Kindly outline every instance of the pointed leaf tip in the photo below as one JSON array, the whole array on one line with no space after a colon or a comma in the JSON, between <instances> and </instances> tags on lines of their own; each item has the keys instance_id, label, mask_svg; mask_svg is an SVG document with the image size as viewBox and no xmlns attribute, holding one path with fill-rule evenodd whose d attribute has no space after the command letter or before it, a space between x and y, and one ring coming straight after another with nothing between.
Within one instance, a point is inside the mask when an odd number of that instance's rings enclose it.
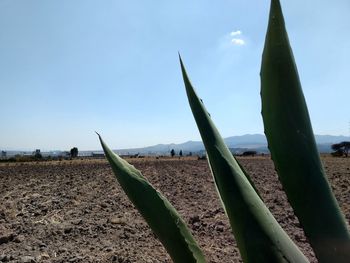
<instances>
[{"instance_id":1,"label":"pointed leaf tip","mask_svg":"<svg viewBox=\"0 0 350 263\"><path fill-rule=\"evenodd\" d=\"M108 148L100 138L106 157L111 166L117 180L126 194L141 214L162 243L172 258L174 263L180 263L184 262L193 263L205 263L206 261L202 252L188 228L176 210L163 195L158 192L137 169Z\"/></svg>"},{"instance_id":2,"label":"pointed leaf tip","mask_svg":"<svg viewBox=\"0 0 350 263\"><path fill-rule=\"evenodd\" d=\"M288 37L282 12L282 8L279 0L271 0L270 12L261 69L261 87L262 113L266 136L271 155L281 182L291 205L303 228L317 257L320 262L349 262L350 235L345 221L330 187L321 162L314 137L309 114L303 93L296 65Z\"/></svg>"},{"instance_id":3,"label":"pointed leaf tip","mask_svg":"<svg viewBox=\"0 0 350 263\"><path fill-rule=\"evenodd\" d=\"M180 56L180 52L178 55L179 55L180 66L181 66L182 71L184 71L185 70L181 55Z\"/></svg>"},{"instance_id":4,"label":"pointed leaf tip","mask_svg":"<svg viewBox=\"0 0 350 263\"><path fill-rule=\"evenodd\" d=\"M183 62L181 57L179 53L180 66L181 66L182 75L185 83L185 87L187 91L188 89L189 88L193 89L192 85L187 74L186 69Z\"/></svg>"},{"instance_id":5,"label":"pointed leaf tip","mask_svg":"<svg viewBox=\"0 0 350 263\"><path fill-rule=\"evenodd\" d=\"M282 10L282 8L279 0L273 0L271 1L270 10L270 23L277 21L278 21L283 24L284 24L284 20Z\"/></svg>"}]
</instances>

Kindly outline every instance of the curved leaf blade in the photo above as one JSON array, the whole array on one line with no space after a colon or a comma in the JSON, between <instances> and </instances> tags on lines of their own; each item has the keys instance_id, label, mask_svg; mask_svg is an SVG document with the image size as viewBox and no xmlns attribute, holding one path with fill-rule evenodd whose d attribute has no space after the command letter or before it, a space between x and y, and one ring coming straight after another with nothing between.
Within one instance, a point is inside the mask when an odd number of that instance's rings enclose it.
<instances>
[{"instance_id":1,"label":"curved leaf blade","mask_svg":"<svg viewBox=\"0 0 350 263\"><path fill-rule=\"evenodd\" d=\"M261 69L261 85L262 113L266 135L272 157L277 172L292 206L304 229L306 235L309 239L317 257L322 262L348 262L350 257L350 236L344 219L326 178L316 145L308 111L302 90L296 66L286 30L279 0L272 0L271 5L269 22L266 37Z\"/></svg>"},{"instance_id":2,"label":"curved leaf blade","mask_svg":"<svg viewBox=\"0 0 350 263\"><path fill-rule=\"evenodd\" d=\"M161 193L154 189L152 185L143 177L140 171L109 149L102 139L100 135L98 135L105 154L119 183L129 198L144 218L148 224L164 246L175 263L204 263L206 262L203 254L186 225L174 207L170 203Z\"/></svg>"},{"instance_id":3,"label":"curved leaf blade","mask_svg":"<svg viewBox=\"0 0 350 263\"><path fill-rule=\"evenodd\" d=\"M283 230L262 201L245 175L227 147L211 119L202 102L197 95L188 77L180 56L180 62L188 99L196 122L206 149L209 163L216 186L224 208L228 217L235 237L242 257L244 262L257 262L261 263L282 262L309 262L306 258Z\"/></svg>"}]
</instances>

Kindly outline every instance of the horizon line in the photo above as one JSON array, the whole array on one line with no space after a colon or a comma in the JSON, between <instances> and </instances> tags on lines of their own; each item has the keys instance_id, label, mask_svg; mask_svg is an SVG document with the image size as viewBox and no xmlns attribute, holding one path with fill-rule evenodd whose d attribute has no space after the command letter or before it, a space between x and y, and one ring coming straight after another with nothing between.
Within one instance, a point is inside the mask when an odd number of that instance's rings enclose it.
<instances>
[{"instance_id":1,"label":"horizon line","mask_svg":"<svg viewBox=\"0 0 350 263\"><path fill-rule=\"evenodd\" d=\"M160 143L149 145L137 147L124 148L112 149L116 151L121 150L130 150L146 148L154 146L163 145L177 145L186 143L191 142L202 142L202 140L198 139L200 140L187 140L183 142L177 143L171 143L173 142L167 143ZM39 148L38 147L30 148L1 148L0 146L0 151L21 152L32 152ZM247 136L252 135L250 136L256 135L260 135L266 137L265 134L257 133L248 134L250 133L246 134L240 135L234 135L222 138L227 139L233 137L240 137ZM350 140L350 136L345 135L319 134L314 134L314 136L323 136L340 137L344 137ZM58 149L53 149L49 150L45 148L40 152L65 152L71 150L69 149L64 150ZM91 152L102 151L100 150L82 149L78 151L90 152ZM79 147L75 146L72 147L76 147L79 149Z\"/></svg>"}]
</instances>

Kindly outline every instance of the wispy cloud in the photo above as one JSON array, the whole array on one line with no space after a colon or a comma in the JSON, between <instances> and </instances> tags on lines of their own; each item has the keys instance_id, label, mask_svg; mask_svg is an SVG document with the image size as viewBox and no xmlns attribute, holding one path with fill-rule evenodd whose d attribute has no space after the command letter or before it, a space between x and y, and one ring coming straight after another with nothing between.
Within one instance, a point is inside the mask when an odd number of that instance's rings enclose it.
<instances>
[{"instance_id":1,"label":"wispy cloud","mask_svg":"<svg viewBox=\"0 0 350 263\"><path fill-rule=\"evenodd\" d=\"M232 44L237 45L245 45L245 41L243 39L237 38L233 38L231 41Z\"/></svg>"},{"instance_id":2,"label":"wispy cloud","mask_svg":"<svg viewBox=\"0 0 350 263\"><path fill-rule=\"evenodd\" d=\"M219 43L219 49L223 51L227 51L233 49L231 48L237 49L240 47L245 46L247 43L247 39L243 33L242 31L237 29L237 30L232 31L227 33L220 38Z\"/></svg>"},{"instance_id":3,"label":"wispy cloud","mask_svg":"<svg viewBox=\"0 0 350 263\"><path fill-rule=\"evenodd\" d=\"M236 31L234 31L230 32L229 37L230 35L230 40L231 44L240 46L245 45L245 42L243 38L242 37L242 31L238 30Z\"/></svg>"},{"instance_id":4,"label":"wispy cloud","mask_svg":"<svg viewBox=\"0 0 350 263\"><path fill-rule=\"evenodd\" d=\"M239 30L235 31L232 31L230 34L230 36L233 36L231 37L240 35L243 33Z\"/></svg>"}]
</instances>

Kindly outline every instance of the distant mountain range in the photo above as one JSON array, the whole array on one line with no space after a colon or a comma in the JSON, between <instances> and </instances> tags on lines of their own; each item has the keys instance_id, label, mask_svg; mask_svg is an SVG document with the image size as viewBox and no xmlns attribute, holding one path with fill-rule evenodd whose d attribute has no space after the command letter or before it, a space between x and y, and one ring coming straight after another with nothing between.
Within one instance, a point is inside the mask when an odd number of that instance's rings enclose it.
<instances>
[{"instance_id":1,"label":"distant mountain range","mask_svg":"<svg viewBox=\"0 0 350 263\"><path fill-rule=\"evenodd\" d=\"M204 154L205 150L202 141L188 141L180 144L157 144L157 145L140 148L124 149L113 150L120 155L133 155L137 154L142 155L169 155L171 150L174 149L178 155L180 150L182 150L184 156L190 153L195 154ZM261 134L248 134L240 136L233 136L225 138L224 141L233 153L239 154L249 150L257 151L259 153L269 153L267 146L267 141L265 136ZM350 137L343 136L321 135L315 135L317 146L320 153L330 153L332 144L344 141L350 141ZM23 151L8 150L5 155L9 157L17 155L32 155L33 151ZM67 156L68 152L62 151L49 151L45 152L41 152L43 156ZM96 150L94 151L79 151L79 156L92 156L93 154L102 154L102 150Z\"/></svg>"},{"instance_id":2,"label":"distant mountain range","mask_svg":"<svg viewBox=\"0 0 350 263\"><path fill-rule=\"evenodd\" d=\"M188 141L183 143L177 144L159 144L152 146L141 148L125 149L121 149L115 150L118 154L127 155L125 154L131 155L135 154L146 155L160 155L169 154L172 148L178 153L181 149L184 155L190 152L194 153L203 152L205 147L201 141ZM267 142L266 137L261 134L248 134L240 136L233 136L224 138L226 145L230 148L232 152L241 153L247 150L253 150L259 153L268 153ZM343 136L321 135L315 135L316 142L319 150L322 153L327 153L331 152L331 145L343 141L350 141L350 137Z\"/></svg>"}]
</instances>

